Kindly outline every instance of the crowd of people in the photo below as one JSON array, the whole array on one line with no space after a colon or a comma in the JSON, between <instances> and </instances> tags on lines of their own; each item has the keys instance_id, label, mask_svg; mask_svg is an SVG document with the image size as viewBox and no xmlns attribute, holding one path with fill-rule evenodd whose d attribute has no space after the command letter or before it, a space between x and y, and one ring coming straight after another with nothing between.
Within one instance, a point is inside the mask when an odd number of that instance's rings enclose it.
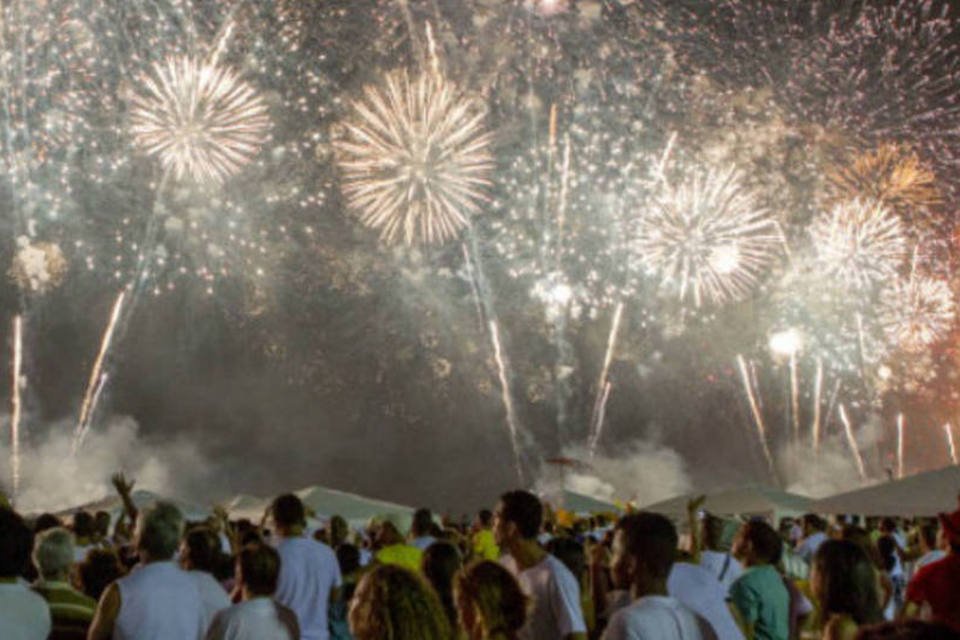
<instances>
[{"instance_id":1,"label":"crowd of people","mask_svg":"<svg viewBox=\"0 0 960 640\"><path fill-rule=\"evenodd\" d=\"M837 518L829 522L814 514L773 523L761 518L726 520L702 511L702 499L691 501L684 523L647 511L559 519L537 495L521 490L503 493L493 511L481 510L470 524L436 517L427 509L417 510L408 531L387 517L354 531L339 515L328 518L319 529L308 528L309 512L296 494L277 496L260 522L232 518L221 508L203 522L186 522L178 507L162 501L138 511L131 498L132 484L118 474L113 481L124 503L124 514L75 512L64 521L49 513L27 520L8 506L0 506L0 638L7 640L75 639L214 640L587 640L744 640L960 638L960 510L920 520Z\"/></svg>"}]
</instances>

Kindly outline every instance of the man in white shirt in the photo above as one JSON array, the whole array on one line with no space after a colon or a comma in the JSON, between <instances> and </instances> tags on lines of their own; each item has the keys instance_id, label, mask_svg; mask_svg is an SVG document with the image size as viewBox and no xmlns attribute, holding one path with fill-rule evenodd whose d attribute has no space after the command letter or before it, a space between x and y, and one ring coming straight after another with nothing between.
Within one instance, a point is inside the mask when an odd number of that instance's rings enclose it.
<instances>
[{"instance_id":1,"label":"man in white shirt","mask_svg":"<svg viewBox=\"0 0 960 640\"><path fill-rule=\"evenodd\" d=\"M276 548L281 561L275 600L296 613L302 640L329 640L329 634L327 614L329 603L335 599L342 580L336 556L330 547L304 535L306 522L304 505L295 494L286 494L274 499L271 510L279 540Z\"/></svg>"},{"instance_id":2,"label":"man in white shirt","mask_svg":"<svg viewBox=\"0 0 960 640\"><path fill-rule=\"evenodd\" d=\"M436 538L430 534L433 524L432 512L424 507L415 511L412 521L410 532L410 545L424 551L432 544L436 542Z\"/></svg>"},{"instance_id":3,"label":"man in white shirt","mask_svg":"<svg viewBox=\"0 0 960 640\"><path fill-rule=\"evenodd\" d=\"M701 527L702 532L703 548L700 554L700 565L712 574L723 586L725 592L729 592L730 587L743 573L742 567L729 550L729 545L724 545L724 534L728 525L726 520L710 514L704 514Z\"/></svg>"},{"instance_id":4,"label":"man in white shirt","mask_svg":"<svg viewBox=\"0 0 960 640\"><path fill-rule=\"evenodd\" d=\"M796 550L796 554L809 566L812 561L813 557L820 545L828 539L826 532L827 523L821 518L815 514L805 514L802 519L804 536L803 540L800 542Z\"/></svg>"},{"instance_id":5,"label":"man in white shirt","mask_svg":"<svg viewBox=\"0 0 960 640\"><path fill-rule=\"evenodd\" d=\"M699 565L683 562L676 562L673 566L667 582L667 593L692 610L709 623L719 640L743 640L743 635L735 620L727 602L729 590L708 570Z\"/></svg>"},{"instance_id":6,"label":"man in white shirt","mask_svg":"<svg viewBox=\"0 0 960 640\"><path fill-rule=\"evenodd\" d=\"M537 496L525 491L512 491L502 495L494 514L493 532L496 543L505 553L500 563L516 577L523 591L530 597L532 606L525 625L518 636L523 640L587 640L586 627L582 613L578 581L561 561L544 551L536 540L543 518L543 508Z\"/></svg>"},{"instance_id":7,"label":"man in white shirt","mask_svg":"<svg viewBox=\"0 0 960 640\"><path fill-rule=\"evenodd\" d=\"M173 561L183 528L183 518L178 508L171 503L157 502L154 506L138 513L135 542L141 563L128 575L111 584L102 594L87 640L164 640L175 638L186 640L201 640L206 632L206 620L201 595L193 578Z\"/></svg>"},{"instance_id":8,"label":"man in white shirt","mask_svg":"<svg viewBox=\"0 0 960 640\"><path fill-rule=\"evenodd\" d=\"M271 596L275 593L280 570L280 557L275 550L264 544L246 546L239 554L236 565L236 580L242 594L242 602L216 614L205 640L297 640L301 636L296 616L291 610L274 601Z\"/></svg>"},{"instance_id":9,"label":"man in white shirt","mask_svg":"<svg viewBox=\"0 0 960 640\"><path fill-rule=\"evenodd\" d=\"M20 516L8 508L0 505L0 638L7 640L46 640L51 631L51 614L44 598L30 590L29 586L22 580L21 573L25 568L29 559L32 546L32 535Z\"/></svg>"},{"instance_id":10,"label":"man in white shirt","mask_svg":"<svg viewBox=\"0 0 960 640\"><path fill-rule=\"evenodd\" d=\"M717 636L710 624L675 598L668 595L667 583L673 566L679 538L674 525L662 515L644 512L626 515L617 523L613 541L612 573L618 587L629 586L633 603L613 614L602 640L716 640Z\"/></svg>"}]
</instances>

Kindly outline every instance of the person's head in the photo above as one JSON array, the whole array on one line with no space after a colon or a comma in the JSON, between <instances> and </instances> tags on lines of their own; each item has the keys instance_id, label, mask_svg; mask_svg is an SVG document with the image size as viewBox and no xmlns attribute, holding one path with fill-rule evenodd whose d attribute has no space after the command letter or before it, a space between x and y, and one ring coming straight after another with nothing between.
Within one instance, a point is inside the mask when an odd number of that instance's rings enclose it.
<instances>
[{"instance_id":1,"label":"person's head","mask_svg":"<svg viewBox=\"0 0 960 640\"><path fill-rule=\"evenodd\" d=\"M135 537L135 547L146 561L162 561L171 559L178 547L183 525L183 518L179 509L171 503L161 501L140 512L137 522Z\"/></svg>"},{"instance_id":2,"label":"person's head","mask_svg":"<svg viewBox=\"0 0 960 640\"><path fill-rule=\"evenodd\" d=\"M782 554L783 542L775 530L768 523L758 520L751 520L741 526L734 540L732 550L733 555L749 566L765 565L766 564L775 565L779 563Z\"/></svg>"},{"instance_id":3,"label":"person's head","mask_svg":"<svg viewBox=\"0 0 960 640\"><path fill-rule=\"evenodd\" d=\"M179 553L180 562L184 569L202 571L213 573L217 567L219 557L220 541L214 532L205 526L198 526L190 529L184 536L180 544Z\"/></svg>"},{"instance_id":4,"label":"person's head","mask_svg":"<svg viewBox=\"0 0 960 640\"><path fill-rule=\"evenodd\" d=\"M812 563L811 572L811 586L824 614L823 619L827 620L832 615L848 615L859 625L875 623L882 620L882 611L877 592L877 579L873 563L864 550L854 542L841 540L828 540L819 546Z\"/></svg>"},{"instance_id":5,"label":"person's head","mask_svg":"<svg viewBox=\"0 0 960 640\"><path fill-rule=\"evenodd\" d=\"M897 530L897 523L895 519L888 517L884 517L880 522L879 529L881 533L889 535L895 533Z\"/></svg>"},{"instance_id":6,"label":"person's head","mask_svg":"<svg viewBox=\"0 0 960 640\"><path fill-rule=\"evenodd\" d=\"M19 514L8 508L0 507L0 578L12 578L20 576L24 571L29 560L33 542L33 534Z\"/></svg>"},{"instance_id":7,"label":"person's head","mask_svg":"<svg viewBox=\"0 0 960 640\"><path fill-rule=\"evenodd\" d=\"M802 517L802 526L804 535L809 536L815 533L826 531L827 526L827 522L817 515L809 512Z\"/></svg>"},{"instance_id":8,"label":"person's head","mask_svg":"<svg viewBox=\"0 0 960 640\"><path fill-rule=\"evenodd\" d=\"M271 505L270 510L278 531L279 535L286 535L299 530L305 526L306 522L305 508L299 497L294 494L286 494L276 497Z\"/></svg>"},{"instance_id":9,"label":"person's head","mask_svg":"<svg viewBox=\"0 0 960 640\"><path fill-rule=\"evenodd\" d=\"M106 587L122 575L123 568L115 551L104 549L90 549L83 560L78 564L77 573L81 590L88 596L95 600L99 599Z\"/></svg>"},{"instance_id":10,"label":"person's head","mask_svg":"<svg viewBox=\"0 0 960 640\"><path fill-rule=\"evenodd\" d=\"M74 559L74 548L73 535L63 527L56 527L42 532L36 536L32 556L34 564L41 577L46 580L66 581Z\"/></svg>"},{"instance_id":11,"label":"person's head","mask_svg":"<svg viewBox=\"0 0 960 640\"><path fill-rule=\"evenodd\" d=\"M335 553L341 573L344 577L352 575L360 569L360 556L359 549L353 545L348 543L344 543L336 547Z\"/></svg>"},{"instance_id":12,"label":"person's head","mask_svg":"<svg viewBox=\"0 0 960 640\"><path fill-rule=\"evenodd\" d=\"M615 583L622 588L631 588L637 596L652 595L665 590L666 582L673 564L678 544L678 534L672 522L663 515L647 512L639 512L623 516L616 524L613 538L611 567Z\"/></svg>"},{"instance_id":13,"label":"person's head","mask_svg":"<svg viewBox=\"0 0 960 640\"><path fill-rule=\"evenodd\" d=\"M413 537L421 537L430 535L433 527L433 517L431 511L425 508L421 508L416 510L413 516L411 527L411 533Z\"/></svg>"},{"instance_id":14,"label":"person's head","mask_svg":"<svg viewBox=\"0 0 960 640\"><path fill-rule=\"evenodd\" d=\"M336 549L346 542L349 535L349 529L348 524L342 516L335 515L330 519L329 526L329 532L330 546Z\"/></svg>"},{"instance_id":15,"label":"person's head","mask_svg":"<svg viewBox=\"0 0 960 640\"><path fill-rule=\"evenodd\" d=\"M490 529L493 524L493 512L488 509L482 509L477 513L476 522L477 526L482 529Z\"/></svg>"},{"instance_id":16,"label":"person's head","mask_svg":"<svg viewBox=\"0 0 960 640\"><path fill-rule=\"evenodd\" d=\"M586 557L583 545L574 538L566 536L550 539L546 546L547 551L561 561L580 582L586 571Z\"/></svg>"},{"instance_id":17,"label":"person's head","mask_svg":"<svg viewBox=\"0 0 960 640\"><path fill-rule=\"evenodd\" d=\"M98 510L94 516L96 536L100 539L105 539L109 537L110 533L110 527L112 519L109 512L101 510Z\"/></svg>"},{"instance_id":18,"label":"person's head","mask_svg":"<svg viewBox=\"0 0 960 640\"><path fill-rule=\"evenodd\" d=\"M93 515L86 511L81 510L73 514L71 527L73 532L77 539L89 540L95 536L96 532L96 522Z\"/></svg>"},{"instance_id":19,"label":"person's head","mask_svg":"<svg viewBox=\"0 0 960 640\"><path fill-rule=\"evenodd\" d=\"M920 527L918 533L918 539L921 550L924 554L937 549L939 529L935 524L927 523Z\"/></svg>"},{"instance_id":20,"label":"person's head","mask_svg":"<svg viewBox=\"0 0 960 640\"><path fill-rule=\"evenodd\" d=\"M384 521L378 529L376 538L377 546L381 548L404 543L404 539L395 525L390 521Z\"/></svg>"},{"instance_id":21,"label":"person's head","mask_svg":"<svg viewBox=\"0 0 960 640\"><path fill-rule=\"evenodd\" d=\"M62 527L63 525L62 521L55 515L48 513L44 513L37 517L34 523L33 530L34 534L38 534L43 531L57 527Z\"/></svg>"},{"instance_id":22,"label":"person's head","mask_svg":"<svg viewBox=\"0 0 960 640\"><path fill-rule=\"evenodd\" d=\"M879 553L881 563L880 568L884 571L889 573L894 569L897 563L897 544L893 537L889 535L883 535L876 541L876 547Z\"/></svg>"},{"instance_id":23,"label":"person's head","mask_svg":"<svg viewBox=\"0 0 960 640\"><path fill-rule=\"evenodd\" d=\"M702 521L703 544L705 549L715 551L720 551L723 547L723 536L725 528L725 524L724 520L709 513L705 515Z\"/></svg>"},{"instance_id":24,"label":"person's head","mask_svg":"<svg viewBox=\"0 0 960 640\"><path fill-rule=\"evenodd\" d=\"M481 561L464 568L457 575L454 582L454 597L460 623L471 639L489 637L499 634L509 637L519 631L525 624L527 612L527 599L513 575L498 563L490 561Z\"/></svg>"},{"instance_id":25,"label":"person's head","mask_svg":"<svg viewBox=\"0 0 960 640\"><path fill-rule=\"evenodd\" d=\"M944 539L946 540L950 553L960 555L960 507L952 513L940 513L938 517Z\"/></svg>"},{"instance_id":26,"label":"person's head","mask_svg":"<svg viewBox=\"0 0 960 640\"><path fill-rule=\"evenodd\" d=\"M425 550L422 559L422 570L424 576L434 589L439 597L452 626L456 625L456 612L453 600L453 581L455 574L462 568L462 560L459 550L452 544L445 542L435 542Z\"/></svg>"},{"instance_id":27,"label":"person's head","mask_svg":"<svg viewBox=\"0 0 960 640\"><path fill-rule=\"evenodd\" d=\"M237 556L236 565L236 580L243 590L244 599L249 599L255 597L268 597L273 595L276 590L281 564L281 560L277 552L267 544L252 544L244 547Z\"/></svg>"},{"instance_id":28,"label":"person's head","mask_svg":"<svg viewBox=\"0 0 960 640\"><path fill-rule=\"evenodd\" d=\"M522 540L533 540L538 536L543 519L543 507L541 501L532 493L520 489L502 494L494 514L494 536L497 544L503 547Z\"/></svg>"},{"instance_id":29,"label":"person's head","mask_svg":"<svg viewBox=\"0 0 960 640\"><path fill-rule=\"evenodd\" d=\"M358 585L351 603L348 617L352 634L356 640L448 640L451 635L451 628L438 597L424 579L409 570L393 565L381 565L364 575Z\"/></svg>"}]
</instances>

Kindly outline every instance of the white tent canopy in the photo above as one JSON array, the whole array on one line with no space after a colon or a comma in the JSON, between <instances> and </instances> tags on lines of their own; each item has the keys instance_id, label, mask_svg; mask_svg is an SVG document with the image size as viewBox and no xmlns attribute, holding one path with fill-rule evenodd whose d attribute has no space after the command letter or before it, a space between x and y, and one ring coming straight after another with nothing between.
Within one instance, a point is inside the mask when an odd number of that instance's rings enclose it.
<instances>
[{"instance_id":1,"label":"white tent canopy","mask_svg":"<svg viewBox=\"0 0 960 640\"><path fill-rule=\"evenodd\" d=\"M739 487L706 494L706 500L702 508L710 513L720 516L731 516L735 515L752 516L756 515L777 518L786 515L798 515L810 510L812 500L803 496L786 492L775 488L760 486ZM699 494L690 493L656 503L644 506L643 510L659 513L676 518L681 518L686 515L688 502Z\"/></svg>"},{"instance_id":2,"label":"white tent canopy","mask_svg":"<svg viewBox=\"0 0 960 640\"><path fill-rule=\"evenodd\" d=\"M859 514L869 516L933 516L940 512L949 512L957 509L960 490L960 466L952 466L942 469L923 473L840 494L817 501L811 506L814 512L828 514Z\"/></svg>"},{"instance_id":3,"label":"white tent canopy","mask_svg":"<svg viewBox=\"0 0 960 640\"><path fill-rule=\"evenodd\" d=\"M562 503L556 506L570 512L580 515L587 515L599 513L614 513L620 510L613 504L590 496L565 489L562 494Z\"/></svg>"},{"instance_id":4,"label":"white tent canopy","mask_svg":"<svg viewBox=\"0 0 960 640\"><path fill-rule=\"evenodd\" d=\"M139 511L159 501L171 502L178 507L186 520L193 521L199 521L208 517L213 509L185 501L167 497L145 490L135 490L130 497ZM69 515L82 510L93 512L102 510L111 513L111 521L116 521L123 510L123 503L119 496L114 493L99 500L59 511L58 515Z\"/></svg>"},{"instance_id":5,"label":"white tent canopy","mask_svg":"<svg viewBox=\"0 0 960 640\"><path fill-rule=\"evenodd\" d=\"M307 507L315 512L318 518L328 518L338 514L354 527L364 526L371 518L380 518L392 521L404 534L409 529L414 509L403 505L327 488L318 485L304 488L296 492Z\"/></svg>"}]
</instances>

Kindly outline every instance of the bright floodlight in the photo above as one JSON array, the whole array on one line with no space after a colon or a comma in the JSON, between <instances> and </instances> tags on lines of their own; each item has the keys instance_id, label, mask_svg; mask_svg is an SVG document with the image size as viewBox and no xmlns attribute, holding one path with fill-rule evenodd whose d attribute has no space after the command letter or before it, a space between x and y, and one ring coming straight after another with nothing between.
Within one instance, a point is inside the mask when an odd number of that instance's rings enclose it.
<instances>
[{"instance_id":1,"label":"bright floodlight","mask_svg":"<svg viewBox=\"0 0 960 640\"><path fill-rule=\"evenodd\" d=\"M803 339L801 334L796 328L791 328L772 334L769 340L769 347L774 354L781 356L793 356L803 347Z\"/></svg>"}]
</instances>

